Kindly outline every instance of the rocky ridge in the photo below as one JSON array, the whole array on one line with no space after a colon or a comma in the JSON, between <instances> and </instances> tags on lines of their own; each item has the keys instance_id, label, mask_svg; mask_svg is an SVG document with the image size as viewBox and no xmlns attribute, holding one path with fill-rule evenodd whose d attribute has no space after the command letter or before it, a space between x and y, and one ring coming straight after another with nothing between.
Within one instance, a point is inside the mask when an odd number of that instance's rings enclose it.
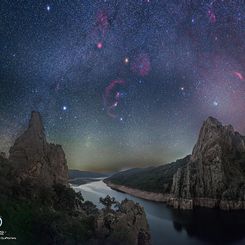
<instances>
[{"instance_id":1,"label":"rocky ridge","mask_svg":"<svg viewBox=\"0 0 245 245\"><path fill-rule=\"evenodd\" d=\"M126 172L115 175L105 180L108 185L112 185L114 189L123 190L129 194L141 196L146 193L146 199L155 200L157 192L161 195L159 201L165 202L176 208L187 209L192 209L197 206L201 207L218 208L227 210L234 209L245 209L245 137L234 131L231 125L224 126L215 118L209 117L202 125L197 142L193 149L192 155L188 156L173 163L158 167ZM154 180L153 185L148 186L144 179ZM159 188L160 183L164 184ZM137 192L138 187L141 192Z\"/></svg>"},{"instance_id":2,"label":"rocky ridge","mask_svg":"<svg viewBox=\"0 0 245 245\"><path fill-rule=\"evenodd\" d=\"M174 174L172 187L171 191L172 197L170 204L178 208L190 209L195 206L212 207L218 207L222 209L245 209L245 176L244 172L245 168L245 138L237 132L236 133L231 125L224 126L215 118L209 117L204 123L200 131L197 143L194 147L190 161L183 167L178 169L177 173Z\"/></svg>"}]
</instances>

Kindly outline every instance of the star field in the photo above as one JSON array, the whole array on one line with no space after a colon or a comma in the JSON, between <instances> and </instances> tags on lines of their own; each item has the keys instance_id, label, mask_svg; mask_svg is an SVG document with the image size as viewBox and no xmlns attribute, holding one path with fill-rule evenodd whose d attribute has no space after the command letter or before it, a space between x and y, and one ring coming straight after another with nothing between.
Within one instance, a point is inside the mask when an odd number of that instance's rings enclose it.
<instances>
[{"instance_id":1,"label":"star field","mask_svg":"<svg viewBox=\"0 0 245 245\"><path fill-rule=\"evenodd\" d=\"M210 115L225 123L233 125L240 133L245 134L245 5L245 1L218 0L206 1L128 0L122 1L116 0L86 1L78 0L14 1L2 0L0 4L0 26L1 30L0 45L0 150L7 152L16 137L24 129L32 110L39 110L43 117L48 140L63 145L68 161L69 167L88 170L111 171L132 167L162 164L173 161L190 153L197 137L198 131L203 121Z\"/></svg>"}]
</instances>

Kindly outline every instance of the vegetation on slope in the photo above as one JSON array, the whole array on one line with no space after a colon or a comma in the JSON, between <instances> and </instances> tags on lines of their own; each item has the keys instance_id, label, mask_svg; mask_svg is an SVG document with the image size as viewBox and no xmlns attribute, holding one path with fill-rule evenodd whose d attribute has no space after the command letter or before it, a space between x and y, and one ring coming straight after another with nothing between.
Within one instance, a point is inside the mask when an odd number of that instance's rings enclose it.
<instances>
[{"instance_id":1,"label":"vegetation on slope","mask_svg":"<svg viewBox=\"0 0 245 245\"><path fill-rule=\"evenodd\" d=\"M83 212L76 210L77 203L83 203L83 206L88 206L92 207L96 210L95 206L91 203L83 202L82 196L78 193L74 192L71 188L58 184L51 187L37 185L27 180L20 184L15 181L14 177L9 175L9 164L7 164L7 160L0 157L0 216L2 217L3 223L1 230L8 232L4 235L9 236L16 237L17 241L12 241L12 244L79 244L84 243L90 239L94 231L94 222L96 212L89 216L85 211Z\"/></svg>"},{"instance_id":2,"label":"vegetation on slope","mask_svg":"<svg viewBox=\"0 0 245 245\"><path fill-rule=\"evenodd\" d=\"M76 192L68 186L60 184L55 184L51 186L43 185L28 178L20 183L16 181L15 177L11 175L11 169L8 160L0 157L0 216L3 220L3 224L0 229L7 232L3 236L16 237L16 240L11 241L7 241L7 244L21 244L25 245L32 244L81 244L85 245L114 244L122 245L127 244L131 245L136 244L148 245L150 240L149 228L143 208L129 200L125 200L120 203L108 196L99 200L106 207L99 210L92 202L84 201L81 194Z\"/></svg>"},{"instance_id":3,"label":"vegetation on slope","mask_svg":"<svg viewBox=\"0 0 245 245\"><path fill-rule=\"evenodd\" d=\"M126 171L120 172L106 179L104 182L109 181L115 184L122 185L133 188L139 189L145 191L160 193L169 193L172 184L172 180L173 176L179 168L185 165L188 161L190 156L184 158L172 163L156 167L140 168L131 169Z\"/></svg>"}]
</instances>

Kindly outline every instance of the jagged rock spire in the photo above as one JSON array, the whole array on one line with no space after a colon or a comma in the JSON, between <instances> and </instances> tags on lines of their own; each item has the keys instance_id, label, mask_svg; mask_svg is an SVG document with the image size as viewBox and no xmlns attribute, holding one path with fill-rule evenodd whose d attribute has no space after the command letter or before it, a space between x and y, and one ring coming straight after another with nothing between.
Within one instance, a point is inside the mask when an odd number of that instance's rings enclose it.
<instances>
[{"instance_id":1,"label":"jagged rock spire","mask_svg":"<svg viewBox=\"0 0 245 245\"><path fill-rule=\"evenodd\" d=\"M29 121L29 125L28 129L31 130L32 130L37 133L44 133L44 129L41 116L39 112L33 111L32 111L30 120Z\"/></svg>"},{"instance_id":2,"label":"jagged rock spire","mask_svg":"<svg viewBox=\"0 0 245 245\"><path fill-rule=\"evenodd\" d=\"M9 159L12 164L16 170L16 175L20 181L27 178L42 182L43 180L45 184L51 184L58 183L67 184L68 176L68 169L66 161L64 152L61 146L47 143L41 116L38 112L32 111L31 116L27 130L16 140L14 144L10 149L9 155Z\"/></svg>"},{"instance_id":3,"label":"jagged rock spire","mask_svg":"<svg viewBox=\"0 0 245 245\"><path fill-rule=\"evenodd\" d=\"M221 122L220 122L216 119L212 117L208 117L206 121L205 120L201 128L197 142L193 149L192 158L192 160L195 160L200 157L201 153L205 158L204 154L216 145L218 145L223 149L221 150L226 152L232 150L232 149L241 152L245 151L244 143L244 139L243 138L239 133L234 131L233 127L230 125L223 126Z\"/></svg>"}]
</instances>

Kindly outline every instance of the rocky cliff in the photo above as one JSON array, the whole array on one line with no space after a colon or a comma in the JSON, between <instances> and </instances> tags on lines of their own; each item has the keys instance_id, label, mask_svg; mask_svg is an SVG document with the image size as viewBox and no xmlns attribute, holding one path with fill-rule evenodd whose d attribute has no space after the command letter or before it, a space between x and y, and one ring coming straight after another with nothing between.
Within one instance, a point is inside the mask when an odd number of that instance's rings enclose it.
<instances>
[{"instance_id":1,"label":"rocky cliff","mask_svg":"<svg viewBox=\"0 0 245 245\"><path fill-rule=\"evenodd\" d=\"M61 184L67 185L68 177L68 169L66 160L64 152L60 145L50 144L47 142L41 117L38 112L32 112L28 127L26 131L20 136L16 140L14 144L10 149L9 156L9 160L14 168L14 175L18 180L20 182L26 179L32 179L32 181L39 182L46 185Z\"/></svg>"},{"instance_id":2,"label":"rocky cliff","mask_svg":"<svg viewBox=\"0 0 245 245\"><path fill-rule=\"evenodd\" d=\"M224 209L245 209L245 176L244 172L245 168L245 138L237 132L236 133L231 125L224 126L217 120L215 118L209 117L203 124L196 144L194 148L189 162L184 166L178 169L178 171L174 174L172 188L171 190L173 197L170 201L170 204L177 208L191 209L195 206L214 207L218 207Z\"/></svg>"},{"instance_id":3,"label":"rocky cliff","mask_svg":"<svg viewBox=\"0 0 245 245\"><path fill-rule=\"evenodd\" d=\"M202 125L197 142L193 149L192 155L188 156L173 163L157 167L153 167L142 169L130 170L116 174L104 181L110 185L112 184L114 189L123 190L128 193L137 196L145 194L147 199L155 200L156 192L161 195L160 201L166 202L175 208L190 209L197 206L226 209L245 209L245 137L234 131L232 125L224 126L215 118L209 117Z\"/></svg>"}]
</instances>

